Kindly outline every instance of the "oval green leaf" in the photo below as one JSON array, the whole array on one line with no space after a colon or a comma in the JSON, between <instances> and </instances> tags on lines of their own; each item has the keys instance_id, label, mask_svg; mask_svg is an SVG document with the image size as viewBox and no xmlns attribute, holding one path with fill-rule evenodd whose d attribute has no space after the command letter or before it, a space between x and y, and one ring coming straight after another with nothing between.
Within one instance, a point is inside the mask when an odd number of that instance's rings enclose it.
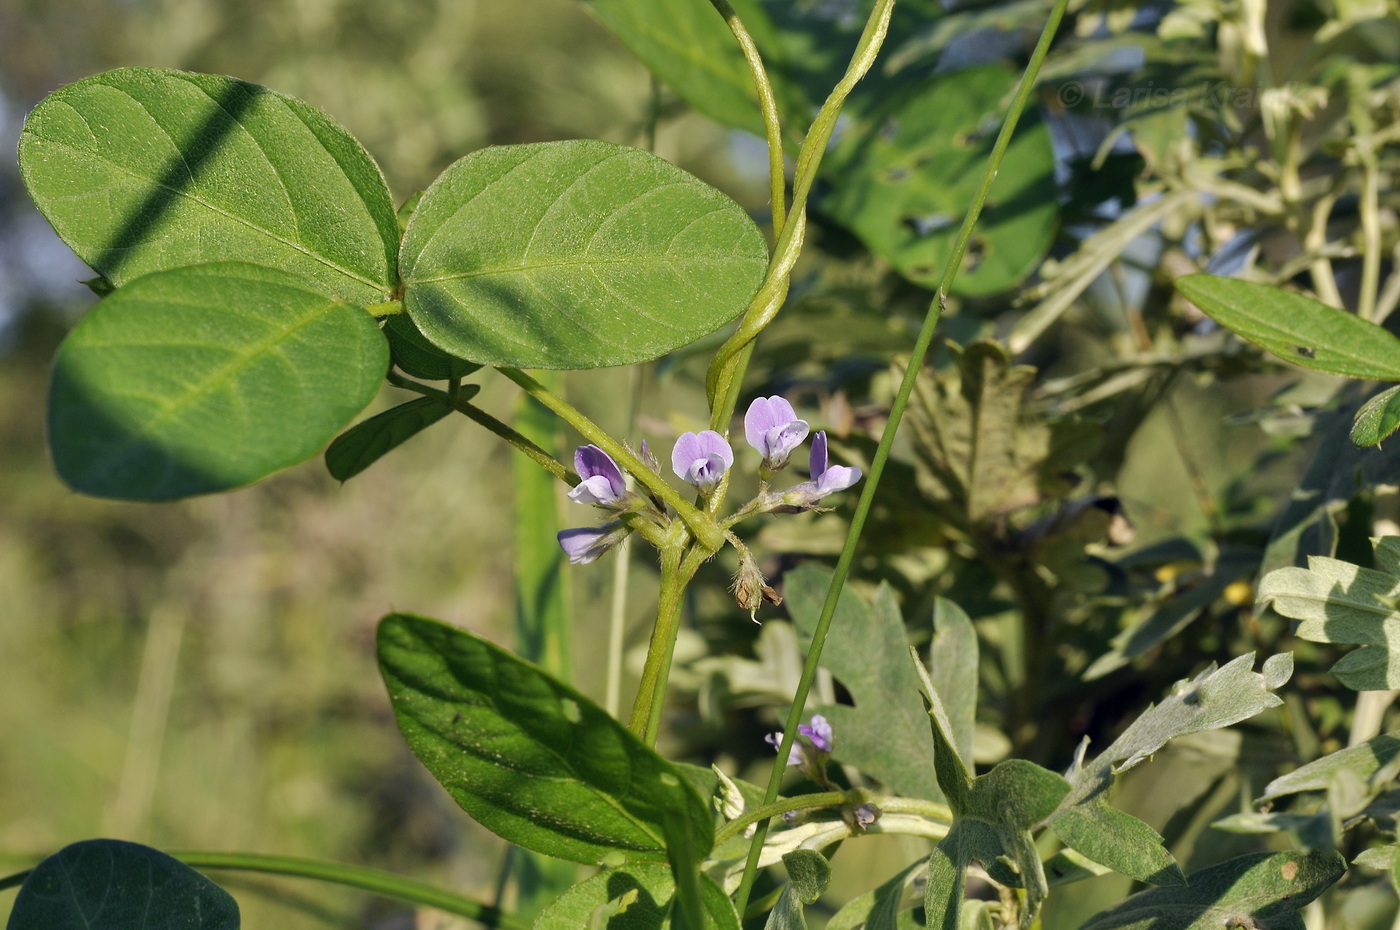
<instances>
[{"instance_id":1,"label":"oval green leaf","mask_svg":"<svg viewBox=\"0 0 1400 930\"><path fill-rule=\"evenodd\" d=\"M50 444L58 473L73 489L96 496L133 500L165 500L241 486L313 456L374 397L388 367L387 342L365 309L341 302L291 274L242 263L218 263L154 273L130 283L96 306L64 340L55 358L48 413Z\"/></svg>"},{"instance_id":2,"label":"oval green leaf","mask_svg":"<svg viewBox=\"0 0 1400 930\"><path fill-rule=\"evenodd\" d=\"M493 832L527 849L578 862L595 863L619 849L637 860L666 859L668 847L686 842L697 862L713 847L713 815L679 771L586 697L512 654L465 631L426 618L393 613L381 621L378 636L379 662L398 724L413 752L463 809Z\"/></svg>"},{"instance_id":3,"label":"oval green leaf","mask_svg":"<svg viewBox=\"0 0 1400 930\"><path fill-rule=\"evenodd\" d=\"M357 475L389 452L452 412L452 408L434 398L422 397L394 407L356 425L335 439L325 453L324 458L328 472L339 481L344 482ZM479 392L479 385L464 385L459 397L466 401Z\"/></svg>"},{"instance_id":4,"label":"oval green leaf","mask_svg":"<svg viewBox=\"0 0 1400 930\"><path fill-rule=\"evenodd\" d=\"M860 112L823 162L822 172L832 183L832 191L821 200L821 207L910 280L932 288L939 282L968 207L979 185L1000 125L1000 108L1019 78L1019 72L1001 65L989 65L932 77L909 85ZM1013 136L952 290L977 297L1011 289L1038 265L1052 243L1059 215L1049 130L1043 122L1030 122Z\"/></svg>"},{"instance_id":5,"label":"oval green leaf","mask_svg":"<svg viewBox=\"0 0 1400 930\"><path fill-rule=\"evenodd\" d=\"M7 926L9 930L129 930L238 930L241 921L237 904L227 892L192 868L156 850L135 843L102 839L73 843L43 861L31 872L18 893Z\"/></svg>"},{"instance_id":6,"label":"oval green leaf","mask_svg":"<svg viewBox=\"0 0 1400 930\"><path fill-rule=\"evenodd\" d=\"M1368 400L1357 413L1350 434L1350 441L1359 448L1364 448L1377 445L1400 428L1400 385L1385 390Z\"/></svg>"},{"instance_id":7,"label":"oval green leaf","mask_svg":"<svg viewBox=\"0 0 1400 930\"><path fill-rule=\"evenodd\" d=\"M533 930L669 930L672 926L675 881L666 865L639 863L622 868L606 870L576 885L549 905L536 920ZM721 889L707 876L700 876L701 892L706 930L738 930L740 925L731 902Z\"/></svg>"},{"instance_id":8,"label":"oval green leaf","mask_svg":"<svg viewBox=\"0 0 1400 930\"><path fill-rule=\"evenodd\" d=\"M622 365L655 358L716 330L743 311L764 277L768 255L763 236L738 204L686 172L646 152L601 141L587 140L487 148L455 162L425 193L406 229L401 258L406 308L427 339L454 356L497 366L570 369Z\"/></svg>"},{"instance_id":9,"label":"oval green leaf","mask_svg":"<svg viewBox=\"0 0 1400 930\"><path fill-rule=\"evenodd\" d=\"M1176 289L1215 321L1280 358L1301 366L1348 377L1387 381L1400 381L1400 339L1380 326L1297 293L1262 284L1207 274L1193 274L1176 279Z\"/></svg>"},{"instance_id":10,"label":"oval green leaf","mask_svg":"<svg viewBox=\"0 0 1400 930\"><path fill-rule=\"evenodd\" d=\"M389 317L386 321L383 330L389 341L392 363L405 373L415 378L438 381L459 378L478 370L481 366L449 355L428 341L418 330L411 319L404 312Z\"/></svg>"},{"instance_id":11,"label":"oval green leaf","mask_svg":"<svg viewBox=\"0 0 1400 930\"><path fill-rule=\"evenodd\" d=\"M26 121L19 147L21 173L31 196L62 239L86 262L117 286L148 272L213 261L239 260L280 268L310 278L346 301L369 304L385 300L394 287L398 229L390 194L379 168L355 139L321 111L297 99L228 77L133 67L95 75L58 90L39 104Z\"/></svg>"}]
</instances>

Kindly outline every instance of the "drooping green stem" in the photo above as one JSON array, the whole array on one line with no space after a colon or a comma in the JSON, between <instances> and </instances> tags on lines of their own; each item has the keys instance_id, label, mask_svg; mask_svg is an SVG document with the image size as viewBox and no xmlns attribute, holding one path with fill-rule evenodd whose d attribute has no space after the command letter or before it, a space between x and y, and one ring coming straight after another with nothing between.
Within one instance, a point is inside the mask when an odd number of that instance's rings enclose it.
<instances>
[{"instance_id":1,"label":"drooping green stem","mask_svg":"<svg viewBox=\"0 0 1400 930\"><path fill-rule=\"evenodd\" d=\"M781 129L775 96L756 44L731 5L725 0L711 0L712 4L725 20L737 40L750 70L758 95L768 150L772 222L775 238L781 236L787 215L785 195L786 187Z\"/></svg>"},{"instance_id":2,"label":"drooping green stem","mask_svg":"<svg viewBox=\"0 0 1400 930\"><path fill-rule=\"evenodd\" d=\"M445 392L402 376L393 371L386 377L390 384L438 400L469 418L501 438L562 481L573 485L568 469L536 444L505 423L491 416L469 402Z\"/></svg>"},{"instance_id":3,"label":"drooping green stem","mask_svg":"<svg viewBox=\"0 0 1400 930\"><path fill-rule=\"evenodd\" d=\"M940 281L936 299L932 302L917 338L849 528L817 625L785 726L777 758L787 759L797 731L841 591L853 561L855 551L900 423L947 301L947 293L960 267L974 227L999 168L1016 125L1033 88L1036 77L1069 1L1057 0L1024 73L996 141L981 182L964 220ZM752 841L736 899L736 908L743 914L750 895L769 821L761 821ZM784 769L776 765L767 787L764 804L776 801Z\"/></svg>"},{"instance_id":4,"label":"drooping green stem","mask_svg":"<svg viewBox=\"0 0 1400 930\"><path fill-rule=\"evenodd\" d=\"M685 585L689 580L682 572L687 547L682 540L669 541L661 550L661 580L657 614L628 728L650 746L654 745L659 726L659 708L664 699L664 692L680 623Z\"/></svg>"},{"instance_id":5,"label":"drooping green stem","mask_svg":"<svg viewBox=\"0 0 1400 930\"><path fill-rule=\"evenodd\" d=\"M238 852L172 851L167 854L194 868L252 872L310 879L362 890L390 899L414 905L434 908L479 922L483 926L500 930L530 930L529 923L499 909L453 893L379 869L304 858ZM0 879L0 890L21 884L28 875L28 871Z\"/></svg>"},{"instance_id":6,"label":"drooping green stem","mask_svg":"<svg viewBox=\"0 0 1400 930\"><path fill-rule=\"evenodd\" d=\"M635 454L614 439L580 412L523 371L512 368L499 368L500 372L561 418L592 443L608 454L640 484L644 486L673 509L699 543L713 552L721 548L724 542L722 534L712 518L694 506L637 458Z\"/></svg>"},{"instance_id":7,"label":"drooping green stem","mask_svg":"<svg viewBox=\"0 0 1400 930\"><path fill-rule=\"evenodd\" d=\"M789 221L778 236L768 274L735 333L721 348L712 362L707 375L707 392L711 408L711 428L723 432L734 412L739 390L750 353L744 351L780 310L788 292L790 274L800 252L805 231L805 205L846 98L872 65L888 31L895 0L878 0L868 19L846 73L819 110L799 150L796 162L791 205L788 212Z\"/></svg>"}]
</instances>

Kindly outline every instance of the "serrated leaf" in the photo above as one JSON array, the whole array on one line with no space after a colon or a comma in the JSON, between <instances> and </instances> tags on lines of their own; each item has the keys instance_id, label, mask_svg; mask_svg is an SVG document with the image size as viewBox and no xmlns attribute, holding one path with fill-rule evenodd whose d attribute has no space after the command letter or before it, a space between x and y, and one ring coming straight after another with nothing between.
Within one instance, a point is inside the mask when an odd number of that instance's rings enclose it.
<instances>
[{"instance_id":1,"label":"serrated leaf","mask_svg":"<svg viewBox=\"0 0 1400 930\"><path fill-rule=\"evenodd\" d=\"M1219 930L1224 927L1253 927L1271 930L1301 930L1305 926L1298 912L1341 877L1346 865L1338 853L1285 852L1247 855L1192 873L1188 888L1162 887L1141 892L1091 918L1080 930Z\"/></svg>"},{"instance_id":2,"label":"serrated leaf","mask_svg":"<svg viewBox=\"0 0 1400 930\"><path fill-rule=\"evenodd\" d=\"M892 792L914 797L939 798L928 719L919 697L919 680L909 660L905 628L892 590L882 585L869 605L848 588L840 595L822 663L850 692L855 705L825 705L816 709L834 726L834 757L883 782ZM784 576L784 596L791 617L805 639L811 639L832 575L828 570L803 565Z\"/></svg>"},{"instance_id":3,"label":"serrated leaf","mask_svg":"<svg viewBox=\"0 0 1400 930\"><path fill-rule=\"evenodd\" d=\"M1313 556L1308 559L1309 568L1283 568L1270 573L1261 580L1257 596L1258 604L1270 604L1282 616L1301 621L1294 634L1309 641L1349 644L1385 645L1400 642L1400 613L1393 605L1400 594L1400 578L1335 559Z\"/></svg>"},{"instance_id":4,"label":"serrated leaf","mask_svg":"<svg viewBox=\"0 0 1400 930\"><path fill-rule=\"evenodd\" d=\"M1174 881L1176 876L1154 830L1126 814L1106 808L1107 793L1116 775L1145 761L1170 740L1188 734L1227 727L1283 703L1272 691L1288 680L1291 662L1265 663L1265 674L1252 671L1254 657L1252 653L1239 657L1217 669L1213 665L1192 679L1178 682L1169 697L1142 713L1109 747L1087 764L1077 759L1068 776L1072 789L1047 822L1068 844L1082 854L1143 881ZM1088 827L1096 823L1104 828L1117 828L1123 843L1110 846Z\"/></svg>"},{"instance_id":5,"label":"serrated leaf","mask_svg":"<svg viewBox=\"0 0 1400 930\"><path fill-rule=\"evenodd\" d=\"M1350 377L1387 381L1400 380L1400 339L1378 325L1299 294L1266 285L1207 274L1196 274L1176 278L1175 285L1178 291L1217 322L1282 359L1301 366Z\"/></svg>"},{"instance_id":6,"label":"serrated leaf","mask_svg":"<svg viewBox=\"0 0 1400 930\"><path fill-rule=\"evenodd\" d=\"M673 925L673 903L675 884L671 871L663 864L637 863L626 867L606 870L576 885L544 909L534 923L533 930L577 930L581 927L597 927L601 930L669 930ZM706 930L739 930L739 921L727 896L710 879L701 876ZM595 925L588 923L596 911L602 919ZM611 902L618 902L611 909L598 912Z\"/></svg>"},{"instance_id":7,"label":"serrated leaf","mask_svg":"<svg viewBox=\"0 0 1400 930\"><path fill-rule=\"evenodd\" d=\"M637 860L658 860L681 851L702 859L714 842L710 807L686 784L684 775L583 695L513 655L465 631L429 619L392 613L379 626L379 662L400 728L416 756L469 814L495 833L527 849L578 862L595 863L617 849ZM688 846L677 851L678 838Z\"/></svg>"},{"instance_id":8,"label":"serrated leaf","mask_svg":"<svg viewBox=\"0 0 1400 930\"><path fill-rule=\"evenodd\" d=\"M7 924L8 930L199 930L238 930L241 922L237 904L227 892L195 870L168 855L142 845L116 840L100 839L73 843L43 861L31 872L18 893Z\"/></svg>"},{"instance_id":9,"label":"serrated leaf","mask_svg":"<svg viewBox=\"0 0 1400 930\"><path fill-rule=\"evenodd\" d=\"M343 303L293 274L243 263L218 263L153 273L124 286L90 312L66 338L56 354L49 398L49 438L57 472L73 489L97 496L133 500L165 500L239 487L315 455L376 394L388 365L387 345L372 317L361 307Z\"/></svg>"},{"instance_id":10,"label":"serrated leaf","mask_svg":"<svg viewBox=\"0 0 1400 930\"><path fill-rule=\"evenodd\" d=\"M406 308L423 335L449 354L485 364L543 368L588 368L626 364L655 358L716 330L743 311L765 275L768 256L763 236L739 204L693 176L646 152L593 139L487 148L455 162L426 191L406 229L401 259Z\"/></svg>"},{"instance_id":11,"label":"serrated leaf","mask_svg":"<svg viewBox=\"0 0 1400 930\"><path fill-rule=\"evenodd\" d=\"M380 169L352 136L315 107L260 86L221 76L131 67L98 74L62 88L41 101L26 121L19 147L21 173L30 194L61 238L87 263L118 287L149 272L214 261L237 260L273 267L310 279L343 300L367 305L385 300L394 288L398 230L391 199Z\"/></svg>"},{"instance_id":12,"label":"serrated leaf","mask_svg":"<svg viewBox=\"0 0 1400 930\"><path fill-rule=\"evenodd\" d=\"M823 175L832 180L832 189L820 206L909 279L931 288L937 283L977 187L1001 122L999 109L1010 96L1020 73L997 63L935 75L897 89L887 88L878 104L853 113L853 124L839 139L822 164ZM1053 154L1047 125L1033 121L1021 127L1013 137L978 224L977 232L952 289L959 294L988 295L1011 289L1039 263L1051 244L1058 216Z\"/></svg>"},{"instance_id":13,"label":"serrated leaf","mask_svg":"<svg viewBox=\"0 0 1400 930\"><path fill-rule=\"evenodd\" d=\"M1353 444L1362 448L1374 446L1394 433L1400 426L1400 385L1385 390L1368 400L1357 413L1349 437Z\"/></svg>"},{"instance_id":14,"label":"serrated leaf","mask_svg":"<svg viewBox=\"0 0 1400 930\"><path fill-rule=\"evenodd\" d=\"M359 474L383 456L452 412L451 408L433 398L424 397L394 407L356 425L338 437L325 452L325 462L328 472L342 483ZM468 399L479 391L479 385L467 385L462 390L462 399Z\"/></svg>"},{"instance_id":15,"label":"serrated leaf","mask_svg":"<svg viewBox=\"0 0 1400 930\"><path fill-rule=\"evenodd\" d=\"M435 346L422 335L405 312L388 317L383 330L389 342L392 363L405 373L415 378L438 381L463 377L483 367L452 356Z\"/></svg>"}]
</instances>

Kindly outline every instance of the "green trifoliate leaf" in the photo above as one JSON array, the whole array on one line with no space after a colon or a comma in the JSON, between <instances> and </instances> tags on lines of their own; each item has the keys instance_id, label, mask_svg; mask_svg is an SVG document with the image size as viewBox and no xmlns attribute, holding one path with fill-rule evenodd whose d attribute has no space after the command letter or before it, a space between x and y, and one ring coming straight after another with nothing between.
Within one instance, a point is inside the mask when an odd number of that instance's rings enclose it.
<instances>
[{"instance_id":1,"label":"green trifoliate leaf","mask_svg":"<svg viewBox=\"0 0 1400 930\"><path fill-rule=\"evenodd\" d=\"M626 364L655 358L717 330L744 310L764 277L768 255L762 234L738 204L693 176L647 152L600 141L573 141L487 148L455 162L426 191L406 229L401 258L407 310L424 336L449 354L489 365L546 368L588 368Z\"/></svg>"},{"instance_id":2,"label":"green trifoliate leaf","mask_svg":"<svg viewBox=\"0 0 1400 930\"><path fill-rule=\"evenodd\" d=\"M221 76L132 67L95 75L58 90L39 104L26 121L19 147L21 174L33 199L63 240L86 262L117 287L145 273L213 261L238 260L278 268L307 278L344 300L366 305L386 300L396 284L395 266L399 235L389 191L378 167L354 138L315 107L260 86Z\"/></svg>"},{"instance_id":3,"label":"green trifoliate leaf","mask_svg":"<svg viewBox=\"0 0 1400 930\"><path fill-rule=\"evenodd\" d=\"M1246 855L1191 874L1189 887L1154 888L1137 894L1091 918L1080 930L1220 930L1224 928L1266 928L1270 930L1303 930L1305 925L1298 912L1341 877L1346 865L1338 853L1283 853Z\"/></svg>"},{"instance_id":4,"label":"green trifoliate leaf","mask_svg":"<svg viewBox=\"0 0 1400 930\"><path fill-rule=\"evenodd\" d=\"M1177 278L1175 288L1215 321L1271 353L1294 364L1349 377L1388 381L1400 380L1400 339L1376 324L1304 296L1275 287L1220 276L1197 274Z\"/></svg>"},{"instance_id":5,"label":"green trifoliate leaf","mask_svg":"<svg viewBox=\"0 0 1400 930\"><path fill-rule=\"evenodd\" d=\"M708 806L686 782L685 776L582 694L508 652L462 630L429 619L393 613L380 622L378 641L380 666L400 729L417 757L466 811L495 833L527 849L578 862L596 863L619 850L635 860L703 859L713 844L712 814Z\"/></svg>"},{"instance_id":6,"label":"green trifoliate leaf","mask_svg":"<svg viewBox=\"0 0 1400 930\"><path fill-rule=\"evenodd\" d=\"M1359 447L1368 447L1377 445L1400 428L1400 385L1385 390L1373 397L1358 411L1349 436L1352 443Z\"/></svg>"},{"instance_id":7,"label":"green trifoliate leaf","mask_svg":"<svg viewBox=\"0 0 1400 930\"><path fill-rule=\"evenodd\" d=\"M542 911L534 925L534 930L656 930L668 930L673 926L675 885L671 871L663 864L638 863L621 868L606 870L576 885ZM732 904L722 890L706 877L701 876L701 884L704 907L705 930L738 930L739 923Z\"/></svg>"},{"instance_id":8,"label":"green trifoliate leaf","mask_svg":"<svg viewBox=\"0 0 1400 930\"><path fill-rule=\"evenodd\" d=\"M99 304L65 339L56 356L49 398L49 436L56 469L72 488L96 496L135 500L165 500L242 486L314 455L377 394L389 361L386 340L365 309L342 302L295 275L243 263L217 263L154 273L133 281Z\"/></svg>"},{"instance_id":9,"label":"green trifoliate leaf","mask_svg":"<svg viewBox=\"0 0 1400 930\"><path fill-rule=\"evenodd\" d=\"M325 452L326 468L334 478L343 482L359 474L383 456L452 412L451 408L433 398L423 397L394 407L356 425L338 437ZM461 399L466 400L478 393L479 385L466 385L461 392Z\"/></svg>"},{"instance_id":10,"label":"green trifoliate leaf","mask_svg":"<svg viewBox=\"0 0 1400 930\"><path fill-rule=\"evenodd\" d=\"M239 907L230 895L200 873L162 852L134 843L103 839L73 843L41 862L26 879L15 900L7 926L8 930L111 930L238 930L240 923Z\"/></svg>"}]
</instances>

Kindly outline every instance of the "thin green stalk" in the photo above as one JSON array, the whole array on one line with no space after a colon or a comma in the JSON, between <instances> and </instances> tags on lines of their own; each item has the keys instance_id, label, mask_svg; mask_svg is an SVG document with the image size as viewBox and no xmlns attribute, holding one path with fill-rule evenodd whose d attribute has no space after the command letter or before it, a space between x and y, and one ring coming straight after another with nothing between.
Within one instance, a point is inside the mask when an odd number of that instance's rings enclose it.
<instances>
[{"instance_id":1,"label":"thin green stalk","mask_svg":"<svg viewBox=\"0 0 1400 930\"><path fill-rule=\"evenodd\" d=\"M682 573L682 564L685 552L683 545L672 542L661 549L661 581L657 614L628 728L650 746L654 744L659 724L659 713L654 713L653 708L664 694L665 680L668 674L674 645L679 628L685 584L688 580Z\"/></svg>"},{"instance_id":2,"label":"thin green stalk","mask_svg":"<svg viewBox=\"0 0 1400 930\"><path fill-rule=\"evenodd\" d=\"M639 483L643 485L673 509L699 543L713 553L723 546L724 539L714 520L684 498L658 475L645 466L632 451L614 439L576 409L521 370L512 368L499 368L500 372L523 389L610 456Z\"/></svg>"},{"instance_id":3,"label":"thin green stalk","mask_svg":"<svg viewBox=\"0 0 1400 930\"><path fill-rule=\"evenodd\" d=\"M1358 206L1360 214L1363 239L1362 258L1362 276L1359 289L1358 314L1362 319L1374 320L1380 288L1380 272L1382 257L1382 237L1379 202L1379 170L1376 153L1364 142L1361 157L1362 171L1361 194Z\"/></svg>"},{"instance_id":4,"label":"thin green stalk","mask_svg":"<svg viewBox=\"0 0 1400 930\"><path fill-rule=\"evenodd\" d=\"M800 252L805 231L805 205L843 105L850 92L871 67L888 31L894 0L879 0L870 15L846 73L821 107L799 150L787 223L778 237L766 279L745 314L738 329L716 354L707 374L707 392L711 408L711 428L723 433L734 413L739 390L751 351L750 345L780 310L787 295L790 273Z\"/></svg>"},{"instance_id":5,"label":"thin green stalk","mask_svg":"<svg viewBox=\"0 0 1400 930\"><path fill-rule=\"evenodd\" d=\"M785 198L786 184L780 121L773 89L756 45L732 6L725 0L711 0L712 4L725 20L735 37L750 69L758 95L761 114L763 119L768 150L772 222L775 239L781 237L787 215Z\"/></svg>"},{"instance_id":6,"label":"thin green stalk","mask_svg":"<svg viewBox=\"0 0 1400 930\"><path fill-rule=\"evenodd\" d=\"M559 479L571 485L577 483L570 478L568 469L537 445L506 424L460 398L455 399L448 393L406 378L394 372L390 372L387 379L390 384L438 400L469 418L504 440Z\"/></svg>"},{"instance_id":7,"label":"thin green stalk","mask_svg":"<svg viewBox=\"0 0 1400 930\"><path fill-rule=\"evenodd\" d=\"M967 246L1016 125L1033 88L1036 77L1069 1L1057 0L1024 73L995 144L981 182L944 269L936 297L921 328L854 513L816 628L785 727L777 758L786 760L796 735L838 601L900 423L947 301L947 293L960 267ZM750 895L769 821L759 822L736 897L736 908L743 914ZM775 802L785 767L776 765L769 779L764 804Z\"/></svg>"}]
</instances>

